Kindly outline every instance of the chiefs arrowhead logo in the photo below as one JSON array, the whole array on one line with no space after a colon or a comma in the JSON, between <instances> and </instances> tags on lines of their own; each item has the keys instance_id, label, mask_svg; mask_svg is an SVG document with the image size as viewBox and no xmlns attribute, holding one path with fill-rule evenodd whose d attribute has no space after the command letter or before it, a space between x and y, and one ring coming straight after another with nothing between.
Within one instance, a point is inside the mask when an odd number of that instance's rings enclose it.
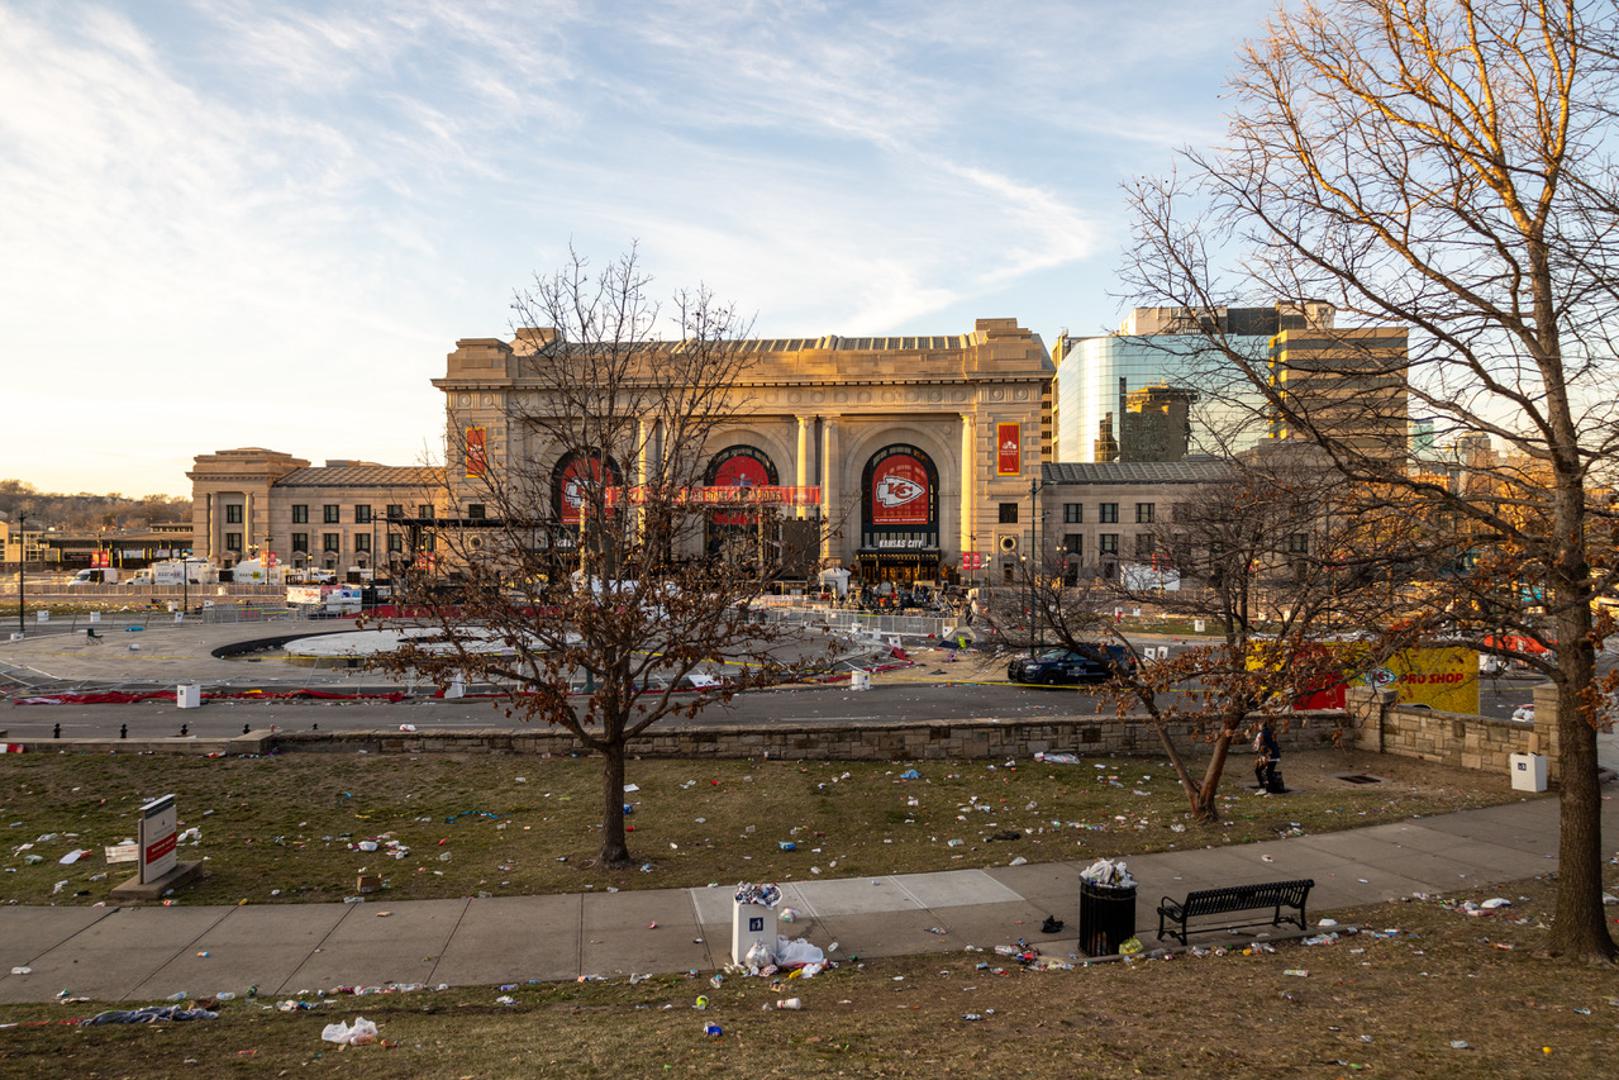
<instances>
[{"instance_id":1,"label":"chiefs arrowhead logo","mask_svg":"<svg viewBox=\"0 0 1619 1080\"><path fill-rule=\"evenodd\" d=\"M886 508L893 508L906 505L920 498L926 493L926 489L920 484L908 479L890 474L877 482L874 494L877 501Z\"/></svg>"}]
</instances>

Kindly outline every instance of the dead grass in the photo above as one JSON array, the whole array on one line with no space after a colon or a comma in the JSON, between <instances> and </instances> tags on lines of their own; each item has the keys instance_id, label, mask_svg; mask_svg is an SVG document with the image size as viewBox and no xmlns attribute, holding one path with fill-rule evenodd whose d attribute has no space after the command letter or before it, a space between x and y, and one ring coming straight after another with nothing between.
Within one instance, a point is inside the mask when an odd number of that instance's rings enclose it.
<instances>
[{"instance_id":1,"label":"dead grass","mask_svg":"<svg viewBox=\"0 0 1619 1080\"><path fill-rule=\"evenodd\" d=\"M0 1035L0 1075L102 1077L297 1075L461 1077L823 1076L1248 1077L1592 1077L1610 1074L1619 1020L1619 986L1614 971L1565 966L1536 956L1549 916L1551 888L1539 878L1499 888L1515 905L1493 916L1471 918L1431 902L1394 903L1336 915L1346 925L1399 930L1387 939L1361 934L1328 946L1282 945L1275 954L1188 957L1060 972L977 970L991 953L868 962L776 988L759 979L731 979L716 991L699 979L663 977L632 987L625 983L524 986L510 992L517 1004L503 1008L495 988L334 999L311 1012L283 1014L256 1000L227 1003L219 1021L134 1027L64 1027L89 1006L0 1006L0 1022L21 1025ZM319 1041L323 1024L357 1015L376 1020L388 1045L339 1051ZM799 1013L764 1008L790 993L804 1001ZM706 1013L691 1008L698 992L713 999ZM705 1038L703 1025L721 1024L723 1038ZM1608 867L1609 889L1619 885L1619 868Z\"/></svg>"},{"instance_id":2,"label":"dead grass","mask_svg":"<svg viewBox=\"0 0 1619 1080\"><path fill-rule=\"evenodd\" d=\"M1194 825L1162 761L1100 756L1072 766L976 761L915 762L921 780L900 779L910 763L643 760L630 763L632 848L653 869L608 871L597 864L600 774L596 760L504 756L292 754L260 759L208 759L130 754L29 754L0 757L0 902L94 904L132 870L105 865L101 849L131 835L140 802L175 791L183 825L201 828L201 842L182 848L182 858L205 858L206 876L182 896L186 903L330 901L352 893L360 869L385 876L389 898L410 899L702 885L711 882L842 877L1076 859L1271 839L1293 830L1318 832L1513 800L1504 777L1342 750L1289 754L1286 774L1296 793L1278 798L1254 795L1245 759L1234 759L1225 777L1225 821L1213 827ZM352 849L361 840L391 834L411 849L402 861ZM1343 772L1372 772L1387 782L1358 788L1332 778ZM93 852L71 867L58 864L61 855L75 848Z\"/></svg>"}]
</instances>

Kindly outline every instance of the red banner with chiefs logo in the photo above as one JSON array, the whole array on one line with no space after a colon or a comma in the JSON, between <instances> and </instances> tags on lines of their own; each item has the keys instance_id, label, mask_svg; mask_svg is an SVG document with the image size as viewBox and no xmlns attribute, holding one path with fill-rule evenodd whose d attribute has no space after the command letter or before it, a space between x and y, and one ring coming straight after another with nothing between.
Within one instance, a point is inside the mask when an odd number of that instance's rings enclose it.
<instances>
[{"instance_id":1,"label":"red banner with chiefs logo","mask_svg":"<svg viewBox=\"0 0 1619 1080\"><path fill-rule=\"evenodd\" d=\"M894 453L882 459L873 469L871 485L871 527L876 528L900 525L926 525L931 523L931 497L927 467L918 457L907 453Z\"/></svg>"},{"instance_id":2,"label":"red banner with chiefs logo","mask_svg":"<svg viewBox=\"0 0 1619 1080\"><path fill-rule=\"evenodd\" d=\"M997 476L1012 476L1019 475L1021 471L1021 455L1020 451L1021 427L1020 423L998 423L997 428Z\"/></svg>"},{"instance_id":3,"label":"red banner with chiefs logo","mask_svg":"<svg viewBox=\"0 0 1619 1080\"><path fill-rule=\"evenodd\" d=\"M721 501L731 501L723 497L724 489L768 488L777 484L777 477L773 466L763 452L755 448L739 446L722 451L710 465L705 483L707 489L721 489ZM752 513L728 511L714 513L712 520L715 524L728 526L750 524L756 520Z\"/></svg>"},{"instance_id":4,"label":"red banner with chiefs logo","mask_svg":"<svg viewBox=\"0 0 1619 1080\"><path fill-rule=\"evenodd\" d=\"M559 510L561 522L566 525L578 525L584 516L586 502L591 486L604 484L616 485L621 482L615 471L606 468L598 455L575 454L568 459L557 479L559 495Z\"/></svg>"},{"instance_id":5,"label":"red banner with chiefs logo","mask_svg":"<svg viewBox=\"0 0 1619 1080\"><path fill-rule=\"evenodd\" d=\"M485 476L487 469L487 440L486 429L482 427L466 427L465 432L465 474L468 479Z\"/></svg>"}]
</instances>

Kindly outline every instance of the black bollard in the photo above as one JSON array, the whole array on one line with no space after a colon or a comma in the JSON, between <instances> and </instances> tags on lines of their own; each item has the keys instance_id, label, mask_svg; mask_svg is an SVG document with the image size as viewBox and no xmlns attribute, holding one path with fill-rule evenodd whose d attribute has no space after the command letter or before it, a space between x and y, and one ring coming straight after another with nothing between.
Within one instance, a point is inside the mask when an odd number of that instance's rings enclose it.
<instances>
[{"instance_id":1,"label":"black bollard","mask_svg":"<svg viewBox=\"0 0 1619 1080\"><path fill-rule=\"evenodd\" d=\"M53 739L60 739L61 735L61 727L60 723L55 723L53 731Z\"/></svg>"},{"instance_id":2,"label":"black bollard","mask_svg":"<svg viewBox=\"0 0 1619 1080\"><path fill-rule=\"evenodd\" d=\"M127 739L127 723L120 726L120 739Z\"/></svg>"},{"instance_id":3,"label":"black bollard","mask_svg":"<svg viewBox=\"0 0 1619 1080\"><path fill-rule=\"evenodd\" d=\"M242 732L245 735L250 733L250 725L245 723Z\"/></svg>"},{"instance_id":4,"label":"black bollard","mask_svg":"<svg viewBox=\"0 0 1619 1080\"><path fill-rule=\"evenodd\" d=\"M187 737L188 733L188 724L183 723L180 730L180 737Z\"/></svg>"},{"instance_id":5,"label":"black bollard","mask_svg":"<svg viewBox=\"0 0 1619 1080\"><path fill-rule=\"evenodd\" d=\"M312 730L317 730L318 732L318 722L312 724Z\"/></svg>"}]
</instances>

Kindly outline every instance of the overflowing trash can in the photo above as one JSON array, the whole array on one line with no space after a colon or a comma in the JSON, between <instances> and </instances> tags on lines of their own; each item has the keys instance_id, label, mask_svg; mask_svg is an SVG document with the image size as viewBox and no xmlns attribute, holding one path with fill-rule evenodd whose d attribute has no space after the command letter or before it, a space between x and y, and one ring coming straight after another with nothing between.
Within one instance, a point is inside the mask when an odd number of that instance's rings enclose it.
<instances>
[{"instance_id":1,"label":"overflowing trash can","mask_svg":"<svg viewBox=\"0 0 1619 1080\"><path fill-rule=\"evenodd\" d=\"M771 963L777 947L777 919L776 908L780 901L781 894L777 885L743 883L738 885L734 898L731 955L733 963L744 966L764 966L756 963L761 955L753 950L762 950L764 964ZM750 965L750 953L754 956L755 964Z\"/></svg>"},{"instance_id":2,"label":"overflowing trash can","mask_svg":"<svg viewBox=\"0 0 1619 1080\"><path fill-rule=\"evenodd\" d=\"M1107 956L1119 954L1121 945L1135 937L1137 884L1122 861L1101 859L1080 873L1079 950L1090 956Z\"/></svg>"}]
</instances>

